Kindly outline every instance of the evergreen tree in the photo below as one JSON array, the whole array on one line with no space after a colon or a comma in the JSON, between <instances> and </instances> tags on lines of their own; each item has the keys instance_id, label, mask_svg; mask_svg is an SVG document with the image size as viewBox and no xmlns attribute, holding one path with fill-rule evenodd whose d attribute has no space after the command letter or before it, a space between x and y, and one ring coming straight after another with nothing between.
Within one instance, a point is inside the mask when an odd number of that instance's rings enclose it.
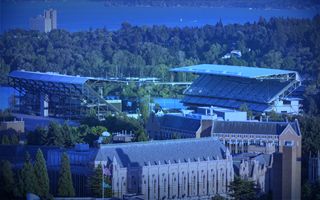
<instances>
[{"instance_id":1,"label":"evergreen tree","mask_svg":"<svg viewBox=\"0 0 320 200\"><path fill-rule=\"evenodd\" d=\"M60 173L59 172L58 190L58 196L66 197L70 197L75 195L72 179L70 168L70 164L68 156L66 153L63 153L61 160Z\"/></svg>"},{"instance_id":2,"label":"evergreen tree","mask_svg":"<svg viewBox=\"0 0 320 200\"><path fill-rule=\"evenodd\" d=\"M95 197L101 197L102 195L102 177L103 179L102 167L100 163L96 168L95 167L94 174L90 177L89 181L89 185L88 185L91 191L91 192L94 196Z\"/></svg>"},{"instance_id":3,"label":"evergreen tree","mask_svg":"<svg viewBox=\"0 0 320 200\"><path fill-rule=\"evenodd\" d=\"M255 185L253 181L245 180L240 179L239 177L235 177L234 181L230 183L229 187L230 195L234 200L252 200L257 199L257 193Z\"/></svg>"},{"instance_id":4,"label":"evergreen tree","mask_svg":"<svg viewBox=\"0 0 320 200\"><path fill-rule=\"evenodd\" d=\"M15 183L14 178L14 173L13 173L11 164L9 161L5 160L6 161L1 161L0 174L0 196L5 199L12 199L14 194Z\"/></svg>"},{"instance_id":5,"label":"evergreen tree","mask_svg":"<svg viewBox=\"0 0 320 200\"><path fill-rule=\"evenodd\" d=\"M47 171L46 162L45 160L42 152L41 149L38 149L36 156L36 161L35 159L34 167L35 175L37 179L39 187L39 191L38 195L41 197L47 197L49 194L49 180Z\"/></svg>"},{"instance_id":6,"label":"evergreen tree","mask_svg":"<svg viewBox=\"0 0 320 200\"><path fill-rule=\"evenodd\" d=\"M24 196L28 193L31 193L38 194L39 188L38 182L36 177L35 174L33 166L31 162L29 153L27 151L26 155L26 159L25 162L21 171L21 176L20 176L22 184L23 184L22 191L21 191L23 196Z\"/></svg>"}]
</instances>

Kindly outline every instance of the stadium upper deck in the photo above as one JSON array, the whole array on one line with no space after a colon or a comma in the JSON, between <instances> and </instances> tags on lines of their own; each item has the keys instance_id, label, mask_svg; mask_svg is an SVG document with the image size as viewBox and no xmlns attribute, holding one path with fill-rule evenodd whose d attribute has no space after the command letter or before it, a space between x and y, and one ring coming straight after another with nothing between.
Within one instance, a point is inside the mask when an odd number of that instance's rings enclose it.
<instances>
[{"instance_id":1,"label":"stadium upper deck","mask_svg":"<svg viewBox=\"0 0 320 200\"><path fill-rule=\"evenodd\" d=\"M36 114L47 117L48 116L71 119L76 118L80 118L86 114L91 109L96 109L98 117L107 111L118 111L118 109L106 101L95 89L99 88L99 84L109 80L98 78L74 76L60 74L56 73L48 72L47 73L26 71L22 70L11 71L8 77L8 84L19 91L19 105L15 108L20 112L30 114Z\"/></svg>"},{"instance_id":2,"label":"stadium upper deck","mask_svg":"<svg viewBox=\"0 0 320 200\"><path fill-rule=\"evenodd\" d=\"M261 113L270 111L283 112L295 114L299 113L299 103L297 99L288 100L288 96L298 87L302 84L298 73L294 71L262 68L237 66L219 65L213 65L205 64L203 65L197 65L172 69L173 72L185 72L198 74L200 75L185 92L185 96L182 101L186 105L191 107L198 106L215 106L228 108L239 109L241 105L246 104L250 110Z\"/></svg>"}]
</instances>

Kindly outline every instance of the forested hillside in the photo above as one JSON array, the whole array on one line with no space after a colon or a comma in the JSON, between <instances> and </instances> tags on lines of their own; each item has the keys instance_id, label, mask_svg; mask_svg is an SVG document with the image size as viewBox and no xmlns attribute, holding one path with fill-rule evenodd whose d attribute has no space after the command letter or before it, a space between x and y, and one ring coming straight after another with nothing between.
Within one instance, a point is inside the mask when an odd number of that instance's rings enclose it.
<instances>
[{"instance_id":1,"label":"forested hillside","mask_svg":"<svg viewBox=\"0 0 320 200\"><path fill-rule=\"evenodd\" d=\"M55 30L48 33L42 33L34 31L14 30L4 33L0 36L1 70L1 83L6 83L6 76L11 70L22 69L36 71L53 71L68 74L90 76L154 76L168 81L170 77L169 68L179 66L203 63L213 63L278 68L299 71L308 84L307 95L311 96L306 104L306 109L311 108L311 113L317 113L319 109L317 105L320 100L317 94L320 81L320 15L310 19L291 19L275 18L267 21L262 18L256 23L243 25L235 24L224 26L221 22L214 25L208 25L201 27L170 28L165 26L139 27L124 23L121 29L114 31L103 29L79 32L69 32L62 30ZM222 59L223 56L232 50L239 50L243 53L241 58L232 57L228 59ZM176 79L183 81L192 77L180 76Z\"/></svg>"}]
</instances>

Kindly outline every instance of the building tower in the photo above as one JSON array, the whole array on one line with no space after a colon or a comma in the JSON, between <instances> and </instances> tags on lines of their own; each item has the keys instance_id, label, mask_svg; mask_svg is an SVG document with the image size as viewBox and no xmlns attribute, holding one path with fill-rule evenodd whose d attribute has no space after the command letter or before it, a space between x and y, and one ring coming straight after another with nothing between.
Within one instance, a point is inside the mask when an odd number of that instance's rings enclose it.
<instances>
[{"instance_id":1,"label":"building tower","mask_svg":"<svg viewBox=\"0 0 320 200\"><path fill-rule=\"evenodd\" d=\"M50 9L44 11L44 15L39 15L36 17L30 18L30 29L33 30L37 30L43 32L49 32L54 29L57 29L57 11L52 9Z\"/></svg>"}]
</instances>

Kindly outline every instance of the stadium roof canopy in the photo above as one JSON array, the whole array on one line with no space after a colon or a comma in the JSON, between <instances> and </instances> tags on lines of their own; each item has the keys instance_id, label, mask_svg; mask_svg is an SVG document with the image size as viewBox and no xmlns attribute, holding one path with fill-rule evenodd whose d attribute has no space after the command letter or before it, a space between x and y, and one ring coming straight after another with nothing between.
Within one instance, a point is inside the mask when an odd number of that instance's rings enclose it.
<instances>
[{"instance_id":1,"label":"stadium roof canopy","mask_svg":"<svg viewBox=\"0 0 320 200\"><path fill-rule=\"evenodd\" d=\"M211 64L200 64L202 65L197 65L175 68L170 70L170 71L175 72L186 72L200 74L207 74L218 75L231 76L247 78L263 78L272 76L293 75L294 75L296 80L300 80L298 73L294 71L286 70L275 69L265 68L252 67L238 66L223 65Z\"/></svg>"},{"instance_id":2,"label":"stadium roof canopy","mask_svg":"<svg viewBox=\"0 0 320 200\"><path fill-rule=\"evenodd\" d=\"M86 81L90 80L103 81L107 81L104 79L90 77L86 77L74 76L59 74L60 73L48 72L44 73L40 72L35 72L20 70L14 70L16 71L12 71L9 75L9 77L15 78L24 79L35 81L52 82L59 83L72 84L81 85L85 83Z\"/></svg>"}]
</instances>

